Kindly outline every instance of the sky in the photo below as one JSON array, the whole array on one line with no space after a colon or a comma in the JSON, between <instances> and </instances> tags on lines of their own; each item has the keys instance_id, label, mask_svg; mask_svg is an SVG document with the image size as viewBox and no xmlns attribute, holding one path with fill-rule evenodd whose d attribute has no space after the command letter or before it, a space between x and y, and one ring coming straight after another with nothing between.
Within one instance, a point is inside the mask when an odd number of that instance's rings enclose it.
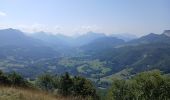
<instances>
[{"instance_id":1,"label":"sky","mask_svg":"<svg viewBox=\"0 0 170 100\"><path fill-rule=\"evenodd\" d=\"M42 31L55 33L59 33L67 35L73 35L85 33L89 31L104 33L108 34L121 33L129 33L137 35L141 35L151 33L151 32L156 33L161 33L165 30L170 29L170 0L0 0L0 29L7 28L14 28L19 29L26 32L35 32Z\"/></svg>"}]
</instances>

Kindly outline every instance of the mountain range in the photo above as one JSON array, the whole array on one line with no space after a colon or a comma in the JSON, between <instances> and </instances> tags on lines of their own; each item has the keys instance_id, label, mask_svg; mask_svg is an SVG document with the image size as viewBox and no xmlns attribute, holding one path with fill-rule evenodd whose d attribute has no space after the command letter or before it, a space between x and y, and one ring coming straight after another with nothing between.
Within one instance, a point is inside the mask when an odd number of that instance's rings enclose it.
<instances>
[{"instance_id":1,"label":"mountain range","mask_svg":"<svg viewBox=\"0 0 170 100\"><path fill-rule=\"evenodd\" d=\"M64 36L60 34L53 35L45 32L40 32L29 35L19 30L14 29L10 28L11 29L6 29L0 30L0 69L6 71L6 72L15 71L19 72L28 78L34 79L38 75L47 72L55 74L60 74L65 72L69 72L73 75L79 75L84 76L94 81L97 86L106 87L109 81L111 76L114 76L122 78L126 78L130 77L139 72L155 69L159 69L166 73L170 73L170 30L166 30L161 34L157 34L151 33L147 35L138 38L134 36L110 35L109 36L102 33L89 32L85 34L78 37L70 37Z\"/></svg>"}]
</instances>

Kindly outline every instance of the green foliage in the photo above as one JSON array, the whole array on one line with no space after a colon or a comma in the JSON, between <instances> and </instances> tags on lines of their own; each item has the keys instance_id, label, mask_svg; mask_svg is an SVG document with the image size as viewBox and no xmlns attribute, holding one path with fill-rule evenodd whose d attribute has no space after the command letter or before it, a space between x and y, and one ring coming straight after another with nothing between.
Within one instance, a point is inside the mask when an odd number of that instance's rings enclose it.
<instances>
[{"instance_id":1,"label":"green foliage","mask_svg":"<svg viewBox=\"0 0 170 100\"><path fill-rule=\"evenodd\" d=\"M163 77L159 71L156 70L151 72L144 72L140 74L135 77L134 78L139 86L139 87L143 93L141 96L141 98L145 99L158 100L165 100L169 98L170 100L170 95L169 97L170 91L170 83L169 85L170 81L169 78L165 77Z\"/></svg>"},{"instance_id":2,"label":"green foliage","mask_svg":"<svg viewBox=\"0 0 170 100\"><path fill-rule=\"evenodd\" d=\"M52 91L59 86L58 85L57 77L54 76L49 74L44 74L40 76L39 76L37 80L36 81L36 85L43 90L48 91Z\"/></svg>"},{"instance_id":3,"label":"green foliage","mask_svg":"<svg viewBox=\"0 0 170 100\"><path fill-rule=\"evenodd\" d=\"M99 95L100 100L106 100L107 90L108 89L103 89L97 88L96 90L97 92L98 97Z\"/></svg>"},{"instance_id":4,"label":"green foliage","mask_svg":"<svg viewBox=\"0 0 170 100\"><path fill-rule=\"evenodd\" d=\"M9 74L8 77L8 78L10 82L13 86L24 86L25 85L25 81L23 77L17 73L15 72L13 72Z\"/></svg>"},{"instance_id":5,"label":"green foliage","mask_svg":"<svg viewBox=\"0 0 170 100\"><path fill-rule=\"evenodd\" d=\"M59 90L61 94L65 96L72 95L77 96L81 96L85 98L86 97L90 97L94 99L97 99L98 97L96 93L95 87L94 86L91 81L79 76L70 77L69 73L66 72L62 77L61 75L60 84Z\"/></svg>"},{"instance_id":6,"label":"green foliage","mask_svg":"<svg viewBox=\"0 0 170 100\"><path fill-rule=\"evenodd\" d=\"M30 83L22 77L22 76L15 72L9 73L11 74L6 74L1 71L0 72L0 84L5 85L12 86L16 87L14 86L25 87L32 87L31 83Z\"/></svg>"},{"instance_id":7,"label":"green foliage","mask_svg":"<svg viewBox=\"0 0 170 100\"><path fill-rule=\"evenodd\" d=\"M60 89L59 87L60 91L60 92L62 95L66 95L66 96L70 94L71 94L72 90L73 86L72 88L73 84L73 81L68 72L66 72L62 77L61 75L60 85Z\"/></svg>"},{"instance_id":8,"label":"green foliage","mask_svg":"<svg viewBox=\"0 0 170 100\"><path fill-rule=\"evenodd\" d=\"M113 84L108 93L107 99L112 100L166 100L170 99L170 95L169 97L170 91L170 78L163 76L159 71L155 70L154 71L144 72L137 75L131 79L127 80L114 80Z\"/></svg>"},{"instance_id":9,"label":"green foliage","mask_svg":"<svg viewBox=\"0 0 170 100\"><path fill-rule=\"evenodd\" d=\"M91 81L79 76L76 76L73 78L74 84L73 90L75 95L80 95L84 97L89 96L96 96L96 92L95 88L91 82Z\"/></svg>"},{"instance_id":10,"label":"green foliage","mask_svg":"<svg viewBox=\"0 0 170 100\"><path fill-rule=\"evenodd\" d=\"M10 82L7 76L0 70L0 84L3 85L9 85L10 83Z\"/></svg>"},{"instance_id":11,"label":"green foliage","mask_svg":"<svg viewBox=\"0 0 170 100\"><path fill-rule=\"evenodd\" d=\"M85 97L83 98L89 97L94 99L98 98L94 85L91 82L91 81L79 76L77 76L71 77L67 71L65 74L59 77L48 74L45 74L38 77L36 81L36 87L37 85L40 89L51 92L57 92L53 90L57 90L58 93L64 96L76 96Z\"/></svg>"}]
</instances>

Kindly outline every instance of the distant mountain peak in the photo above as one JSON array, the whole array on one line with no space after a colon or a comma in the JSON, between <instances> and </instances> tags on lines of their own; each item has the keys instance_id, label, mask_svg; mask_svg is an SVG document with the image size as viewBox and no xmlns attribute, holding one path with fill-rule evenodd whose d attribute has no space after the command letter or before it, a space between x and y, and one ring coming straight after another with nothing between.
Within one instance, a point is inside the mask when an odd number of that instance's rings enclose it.
<instances>
[{"instance_id":1,"label":"distant mountain peak","mask_svg":"<svg viewBox=\"0 0 170 100\"><path fill-rule=\"evenodd\" d=\"M120 39L123 39L125 41L129 41L137 38L137 36L133 34L127 33L118 33L120 34L116 33L118 34L113 34L109 35L112 37L116 37Z\"/></svg>"},{"instance_id":2,"label":"distant mountain peak","mask_svg":"<svg viewBox=\"0 0 170 100\"><path fill-rule=\"evenodd\" d=\"M21 34L21 31L16 29L10 28L6 28L8 29L3 29L0 31L4 31L13 32L20 32Z\"/></svg>"},{"instance_id":3,"label":"distant mountain peak","mask_svg":"<svg viewBox=\"0 0 170 100\"><path fill-rule=\"evenodd\" d=\"M160 35L153 33L151 33L145 36L142 37L153 37L158 36Z\"/></svg>"},{"instance_id":4,"label":"distant mountain peak","mask_svg":"<svg viewBox=\"0 0 170 100\"><path fill-rule=\"evenodd\" d=\"M147 34L150 35L157 35L154 33L149 33L151 34Z\"/></svg>"},{"instance_id":5,"label":"distant mountain peak","mask_svg":"<svg viewBox=\"0 0 170 100\"><path fill-rule=\"evenodd\" d=\"M166 30L162 33L165 35L170 37L170 30Z\"/></svg>"},{"instance_id":6,"label":"distant mountain peak","mask_svg":"<svg viewBox=\"0 0 170 100\"><path fill-rule=\"evenodd\" d=\"M151 40L159 37L159 35L154 33L150 33L150 34L144 36L143 35L140 39L144 40L142 39L147 40Z\"/></svg>"},{"instance_id":7,"label":"distant mountain peak","mask_svg":"<svg viewBox=\"0 0 170 100\"><path fill-rule=\"evenodd\" d=\"M96 36L99 37L97 36L101 37L102 35L102 37L106 35L103 33L98 33L91 31L90 31L80 36L90 36L90 37L92 36Z\"/></svg>"},{"instance_id":8,"label":"distant mountain peak","mask_svg":"<svg viewBox=\"0 0 170 100\"><path fill-rule=\"evenodd\" d=\"M11 28L7 28L9 29L4 29L0 30L1 38L3 36L10 37L19 36L23 36L25 34L19 30Z\"/></svg>"},{"instance_id":9,"label":"distant mountain peak","mask_svg":"<svg viewBox=\"0 0 170 100\"><path fill-rule=\"evenodd\" d=\"M2 29L5 30L17 30L12 28L8 28L6 29Z\"/></svg>"}]
</instances>

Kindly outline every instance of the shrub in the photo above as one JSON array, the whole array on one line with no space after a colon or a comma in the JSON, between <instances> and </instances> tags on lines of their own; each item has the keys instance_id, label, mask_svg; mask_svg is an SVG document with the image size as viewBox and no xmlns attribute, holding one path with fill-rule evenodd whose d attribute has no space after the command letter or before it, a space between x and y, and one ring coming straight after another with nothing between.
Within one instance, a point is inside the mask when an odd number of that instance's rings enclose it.
<instances>
[{"instance_id":1,"label":"shrub","mask_svg":"<svg viewBox=\"0 0 170 100\"><path fill-rule=\"evenodd\" d=\"M68 72L66 72L62 77L61 75L60 83L60 87L59 88L60 94L65 95L63 96L71 95L72 94L73 86L73 81Z\"/></svg>"},{"instance_id":2,"label":"shrub","mask_svg":"<svg viewBox=\"0 0 170 100\"><path fill-rule=\"evenodd\" d=\"M91 82L91 81L84 78L83 77L75 76L73 79L74 84L73 89L74 94L76 95L80 95L84 97L89 96L95 96L96 95L96 91L95 88Z\"/></svg>"},{"instance_id":3,"label":"shrub","mask_svg":"<svg viewBox=\"0 0 170 100\"><path fill-rule=\"evenodd\" d=\"M169 77L164 77L166 76L161 75L160 71L154 70L155 71L150 71L141 73L137 75L131 79L127 80L114 80L112 86L108 92L108 94L107 98L110 100L165 100L170 99L170 95L169 97L170 91L170 81Z\"/></svg>"},{"instance_id":4,"label":"shrub","mask_svg":"<svg viewBox=\"0 0 170 100\"><path fill-rule=\"evenodd\" d=\"M36 81L36 86L37 86L41 89L43 90L52 92L56 87L57 89L58 84L57 86L57 81L55 80L57 80L55 76L48 74L44 74L40 76L39 76L37 80Z\"/></svg>"},{"instance_id":5,"label":"shrub","mask_svg":"<svg viewBox=\"0 0 170 100\"><path fill-rule=\"evenodd\" d=\"M0 70L0 84L3 85L9 85L10 83L10 82L7 76Z\"/></svg>"}]
</instances>

